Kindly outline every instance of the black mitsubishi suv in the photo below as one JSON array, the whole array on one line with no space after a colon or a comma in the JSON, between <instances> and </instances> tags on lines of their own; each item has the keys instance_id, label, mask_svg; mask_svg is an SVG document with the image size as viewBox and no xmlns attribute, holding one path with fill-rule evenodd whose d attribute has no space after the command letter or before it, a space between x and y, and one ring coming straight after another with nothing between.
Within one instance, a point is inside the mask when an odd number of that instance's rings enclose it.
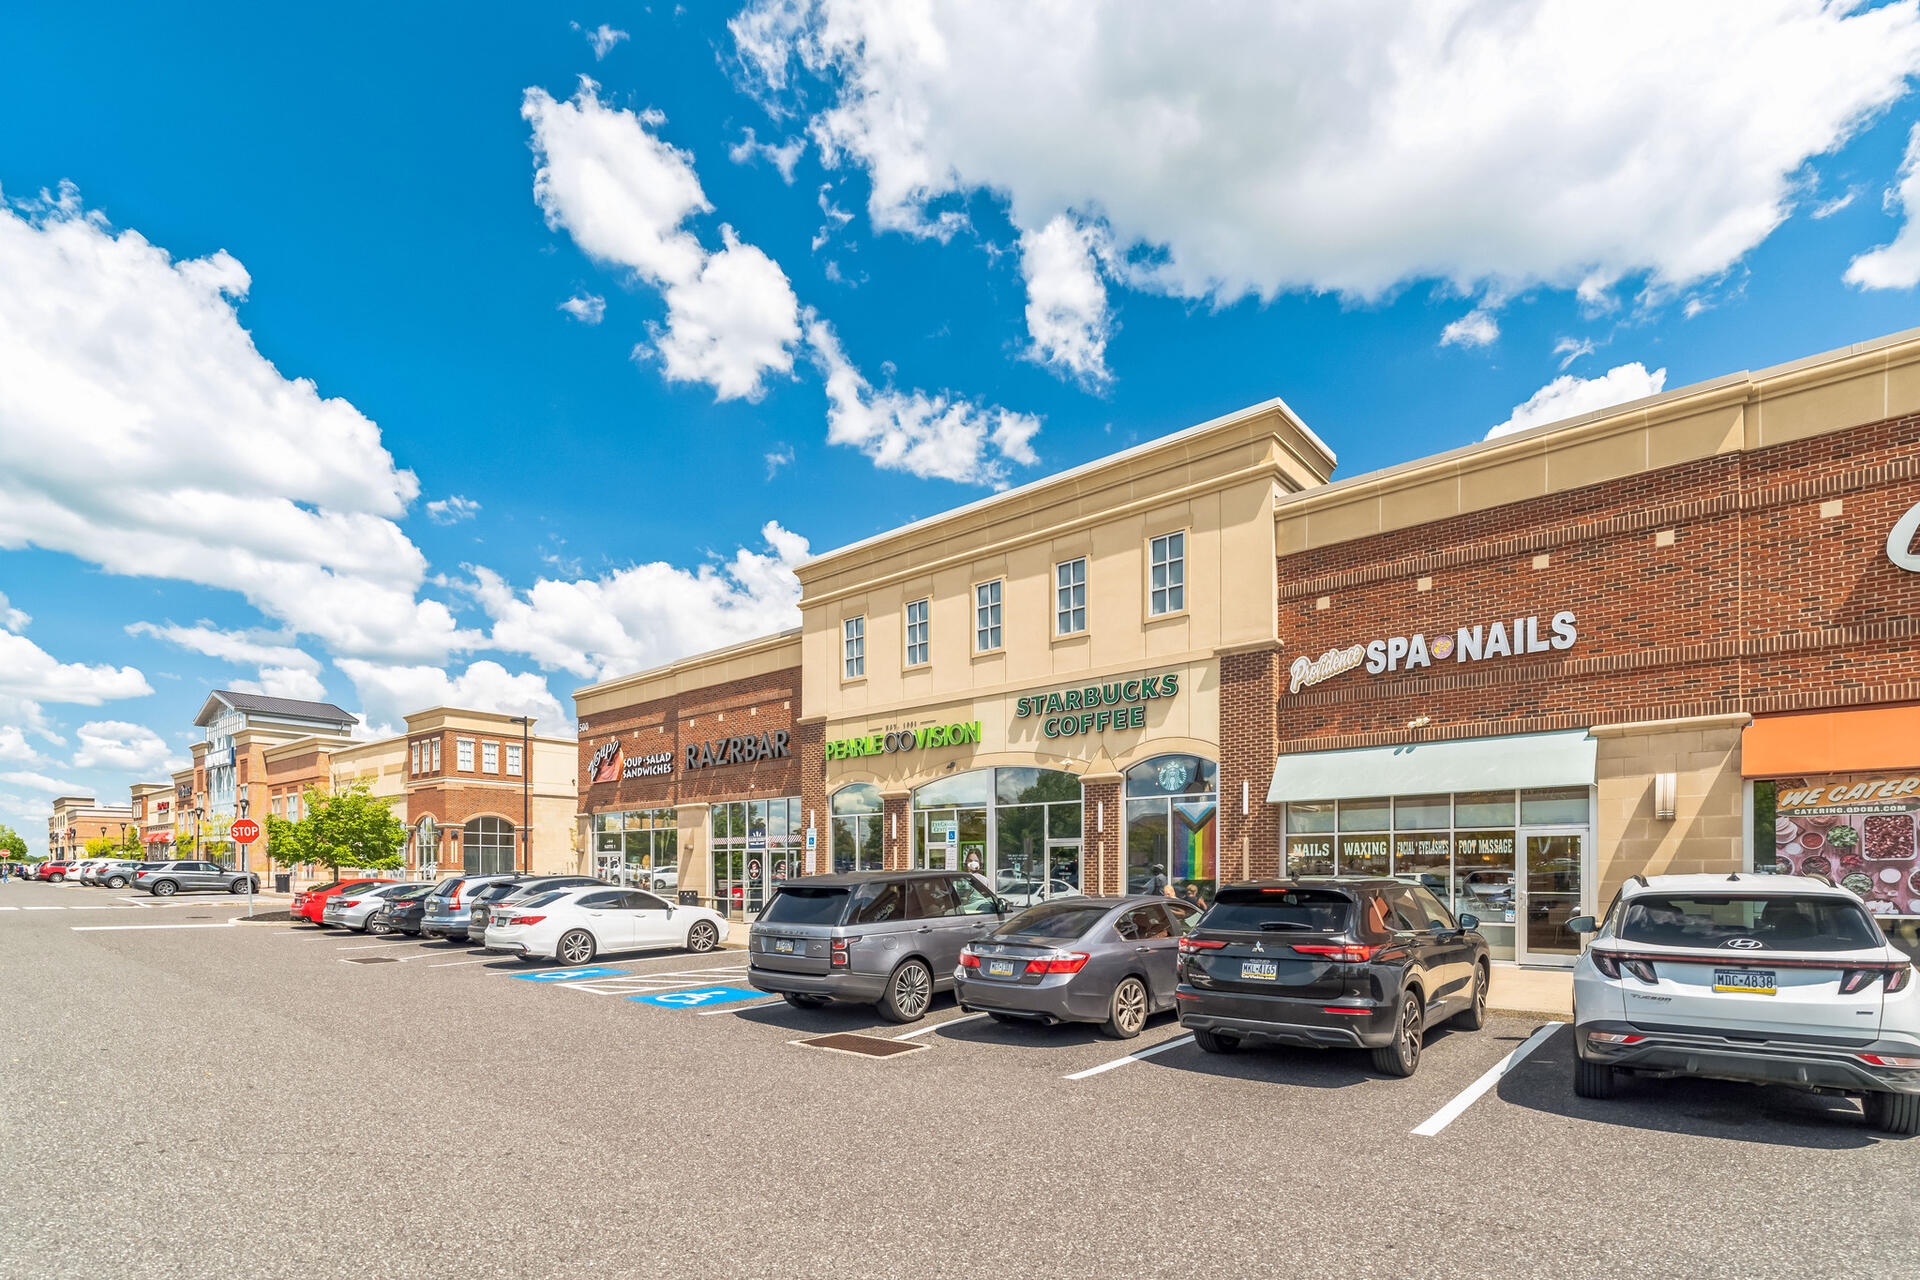
<instances>
[{"instance_id":1,"label":"black mitsubishi suv","mask_svg":"<svg viewBox=\"0 0 1920 1280\"><path fill-rule=\"evenodd\" d=\"M1191 933L1179 941L1176 1001L1180 1020L1205 1052L1227 1053L1247 1043L1370 1049L1376 1069L1391 1076L1410 1077L1418 1066L1425 1029L1451 1017L1471 1031L1484 1025L1490 971L1488 949L1472 915L1455 916L1423 886L1384 878L1333 878L1258 881L1223 887Z\"/></svg>"}]
</instances>

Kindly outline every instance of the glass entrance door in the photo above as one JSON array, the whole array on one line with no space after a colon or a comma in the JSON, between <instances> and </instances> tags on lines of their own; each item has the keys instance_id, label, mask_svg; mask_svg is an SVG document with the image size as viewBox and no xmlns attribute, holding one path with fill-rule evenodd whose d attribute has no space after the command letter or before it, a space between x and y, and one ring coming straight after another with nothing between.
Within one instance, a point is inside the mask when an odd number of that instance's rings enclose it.
<instances>
[{"instance_id":1,"label":"glass entrance door","mask_svg":"<svg viewBox=\"0 0 1920 1280\"><path fill-rule=\"evenodd\" d=\"M1567 922L1581 914L1586 837L1585 829L1557 831L1526 830L1523 834L1523 866L1519 869L1517 961L1524 963L1572 965L1580 952L1580 937L1567 929Z\"/></svg>"}]
</instances>

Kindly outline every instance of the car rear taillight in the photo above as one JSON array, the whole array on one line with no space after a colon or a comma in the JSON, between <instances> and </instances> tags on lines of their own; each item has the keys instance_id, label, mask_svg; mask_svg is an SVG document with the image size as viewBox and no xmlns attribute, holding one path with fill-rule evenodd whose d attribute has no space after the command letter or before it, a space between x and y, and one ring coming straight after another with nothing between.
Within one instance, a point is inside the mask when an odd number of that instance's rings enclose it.
<instances>
[{"instance_id":1,"label":"car rear taillight","mask_svg":"<svg viewBox=\"0 0 1920 1280\"><path fill-rule=\"evenodd\" d=\"M1028 962L1026 970L1028 974L1071 974L1079 972L1089 960L1090 956L1084 953L1054 953L1045 957L1033 959Z\"/></svg>"},{"instance_id":2,"label":"car rear taillight","mask_svg":"<svg viewBox=\"0 0 1920 1280\"><path fill-rule=\"evenodd\" d=\"M353 907L359 905L360 900L356 899L352 900L346 900L338 901L337 905L344 909Z\"/></svg>"},{"instance_id":3,"label":"car rear taillight","mask_svg":"<svg viewBox=\"0 0 1920 1280\"><path fill-rule=\"evenodd\" d=\"M1855 994L1865 989L1885 971L1874 969L1849 969L1842 972L1839 988L1841 994Z\"/></svg>"},{"instance_id":4,"label":"car rear taillight","mask_svg":"<svg viewBox=\"0 0 1920 1280\"><path fill-rule=\"evenodd\" d=\"M547 917L543 915L521 915L500 920L501 925L526 926L540 923Z\"/></svg>"},{"instance_id":5,"label":"car rear taillight","mask_svg":"<svg viewBox=\"0 0 1920 1280\"><path fill-rule=\"evenodd\" d=\"M1885 991L1889 993L1894 993L1905 989L1911 981L1914 971L1913 965L1909 964L1888 971L1886 976Z\"/></svg>"},{"instance_id":6,"label":"car rear taillight","mask_svg":"<svg viewBox=\"0 0 1920 1280\"><path fill-rule=\"evenodd\" d=\"M1609 1033L1594 1031L1589 1031L1586 1036L1591 1044L1624 1046L1639 1043L1647 1038L1642 1035Z\"/></svg>"},{"instance_id":7,"label":"car rear taillight","mask_svg":"<svg viewBox=\"0 0 1920 1280\"><path fill-rule=\"evenodd\" d=\"M1321 1011L1328 1014L1353 1015L1364 1015L1373 1012L1370 1008L1350 1007L1323 1007Z\"/></svg>"},{"instance_id":8,"label":"car rear taillight","mask_svg":"<svg viewBox=\"0 0 1920 1280\"><path fill-rule=\"evenodd\" d=\"M1179 940L1177 946L1180 953L1191 953L1203 950L1221 949L1227 944L1222 941L1199 939L1184 937Z\"/></svg>"},{"instance_id":9,"label":"car rear taillight","mask_svg":"<svg viewBox=\"0 0 1920 1280\"><path fill-rule=\"evenodd\" d=\"M1623 959L1618 963L1628 972L1641 981L1651 985L1657 985L1658 980L1657 975L1650 961L1643 959Z\"/></svg>"},{"instance_id":10,"label":"car rear taillight","mask_svg":"<svg viewBox=\"0 0 1920 1280\"><path fill-rule=\"evenodd\" d=\"M831 943L831 967L846 967L850 966L849 945L858 938L834 938Z\"/></svg>"},{"instance_id":11,"label":"car rear taillight","mask_svg":"<svg viewBox=\"0 0 1920 1280\"><path fill-rule=\"evenodd\" d=\"M1597 970L1605 977L1616 980L1620 978L1620 964L1617 958L1607 951L1592 948L1589 953Z\"/></svg>"},{"instance_id":12,"label":"car rear taillight","mask_svg":"<svg viewBox=\"0 0 1920 1280\"><path fill-rule=\"evenodd\" d=\"M1293 950L1298 953L1320 957L1337 962L1362 963L1369 961L1381 947L1362 944L1293 944Z\"/></svg>"},{"instance_id":13,"label":"car rear taillight","mask_svg":"<svg viewBox=\"0 0 1920 1280\"><path fill-rule=\"evenodd\" d=\"M1920 1068L1920 1057L1864 1053L1855 1055L1858 1059L1872 1066L1907 1069Z\"/></svg>"},{"instance_id":14,"label":"car rear taillight","mask_svg":"<svg viewBox=\"0 0 1920 1280\"><path fill-rule=\"evenodd\" d=\"M962 949L959 958L959 965L964 968L977 969L980 964L979 956L969 949Z\"/></svg>"}]
</instances>

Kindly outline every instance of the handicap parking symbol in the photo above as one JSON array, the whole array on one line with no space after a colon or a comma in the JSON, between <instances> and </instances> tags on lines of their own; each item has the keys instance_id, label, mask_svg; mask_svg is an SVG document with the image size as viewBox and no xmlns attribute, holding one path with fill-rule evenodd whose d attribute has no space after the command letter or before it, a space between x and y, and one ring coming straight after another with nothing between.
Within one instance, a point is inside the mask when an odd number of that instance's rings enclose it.
<instances>
[{"instance_id":1,"label":"handicap parking symbol","mask_svg":"<svg viewBox=\"0 0 1920 1280\"><path fill-rule=\"evenodd\" d=\"M670 1008L689 1008L723 1004L759 998L764 994L757 991L723 986L687 991L679 991L629 997L632 1001Z\"/></svg>"},{"instance_id":2,"label":"handicap parking symbol","mask_svg":"<svg viewBox=\"0 0 1920 1280\"><path fill-rule=\"evenodd\" d=\"M579 968L550 970L524 974L511 975L521 980L546 983L572 981L623 973L619 969L603 967Z\"/></svg>"}]
</instances>

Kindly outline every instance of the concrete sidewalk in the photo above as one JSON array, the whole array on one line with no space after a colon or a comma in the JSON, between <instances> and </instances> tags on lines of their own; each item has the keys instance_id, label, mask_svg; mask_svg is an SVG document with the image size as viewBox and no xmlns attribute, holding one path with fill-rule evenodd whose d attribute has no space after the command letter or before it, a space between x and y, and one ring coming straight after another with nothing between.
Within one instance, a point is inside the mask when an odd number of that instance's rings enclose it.
<instances>
[{"instance_id":1,"label":"concrete sidewalk","mask_svg":"<svg viewBox=\"0 0 1920 1280\"><path fill-rule=\"evenodd\" d=\"M1552 1017L1572 1018L1572 970L1553 968L1522 968L1511 965L1494 964L1488 1003L1490 1009L1502 1012L1539 1014Z\"/></svg>"}]
</instances>

